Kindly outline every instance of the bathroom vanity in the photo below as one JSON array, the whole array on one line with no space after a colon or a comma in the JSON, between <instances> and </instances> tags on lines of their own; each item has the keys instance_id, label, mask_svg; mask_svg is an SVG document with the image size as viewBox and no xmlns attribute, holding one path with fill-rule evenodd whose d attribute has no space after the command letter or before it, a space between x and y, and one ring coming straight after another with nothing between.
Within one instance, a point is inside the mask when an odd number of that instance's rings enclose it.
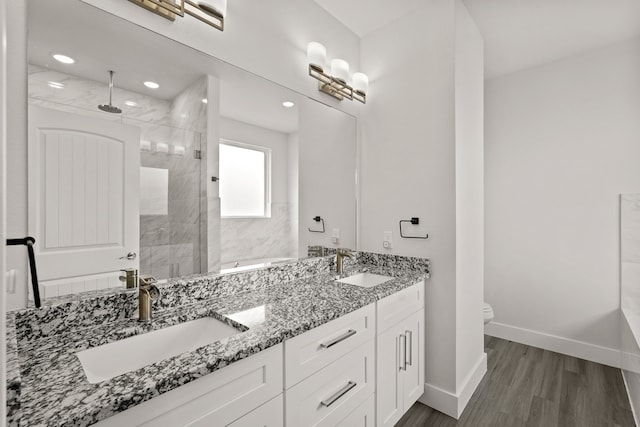
<instances>
[{"instance_id":1,"label":"bathroom vanity","mask_svg":"<svg viewBox=\"0 0 640 427\"><path fill-rule=\"evenodd\" d=\"M429 260L359 252L356 262L349 261L342 276L336 276L333 257L316 258L249 272L173 280L163 285L152 324L140 324L135 320L136 296L123 291L74 301L53 301L41 310L30 309L9 313L10 400L9 425L99 425L208 426L215 425L252 426L259 419L261 425L275 426L328 425L370 425L377 416L377 425L392 425L422 393L424 381L424 280L429 277ZM209 316L237 330L233 335L105 380L90 384L76 353L136 336ZM364 272L386 276L390 279L369 288L336 281ZM121 354L123 362L130 355ZM377 397L378 415L374 410Z\"/></svg>"}]
</instances>

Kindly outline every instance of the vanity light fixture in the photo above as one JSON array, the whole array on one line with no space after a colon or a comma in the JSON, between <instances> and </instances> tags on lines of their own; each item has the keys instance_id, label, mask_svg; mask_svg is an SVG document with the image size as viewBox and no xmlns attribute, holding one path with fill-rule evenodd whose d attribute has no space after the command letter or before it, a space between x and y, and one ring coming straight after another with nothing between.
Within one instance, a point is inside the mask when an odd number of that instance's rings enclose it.
<instances>
[{"instance_id":1,"label":"vanity light fixture","mask_svg":"<svg viewBox=\"0 0 640 427\"><path fill-rule=\"evenodd\" d=\"M169 151L169 145L166 143L156 143L155 146L155 151L159 153L168 153Z\"/></svg>"},{"instance_id":2,"label":"vanity light fixture","mask_svg":"<svg viewBox=\"0 0 640 427\"><path fill-rule=\"evenodd\" d=\"M345 99L356 100L366 104L366 94L368 91L368 78L364 73L358 72L350 76L349 66L348 62L342 59L333 59L330 63L330 74L326 69L327 62L326 49L321 43L315 42L310 42L307 47L307 61L309 69L309 75L319 81L319 90L339 100Z\"/></svg>"},{"instance_id":3,"label":"vanity light fixture","mask_svg":"<svg viewBox=\"0 0 640 427\"><path fill-rule=\"evenodd\" d=\"M295 103L292 101L283 101L282 104L283 107L287 108L291 108L295 106Z\"/></svg>"},{"instance_id":4,"label":"vanity light fixture","mask_svg":"<svg viewBox=\"0 0 640 427\"><path fill-rule=\"evenodd\" d=\"M75 63L75 60L72 58L68 56L61 54L52 54L52 57L57 61L64 64L71 64Z\"/></svg>"},{"instance_id":5,"label":"vanity light fixture","mask_svg":"<svg viewBox=\"0 0 640 427\"><path fill-rule=\"evenodd\" d=\"M202 101L202 103L206 104L208 103L208 99L207 98L203 98L201 101Z\"/></svg>"},{"instance_id":6,"label":"vanity light fixture","mask_svg":"<svg viewBox=\"0 0 640 427\"><path fill-rule=\"evenodd\" d=\"M224 19L226 15L227 7L227 0L215 0L201 1L183 0L184 6L184 12L193 17L221 31L224 31Z\"/></svg>"},{"instance_id":7,"label":"vanity light fixture","mask_svg":"<svg viewBox=\"0 0 640 427\"><path fill-rule=\"evenodd\" d=\"M176 17L183 17L187 14L221 31L224 31L224 20L227 10L227 0L209 0L205 1L189 0L128 0L133 3L161 16L171 21L175 21Z\"/></svg>"},{"instance_id":8,"label":"vanity light fixture","mask_svg":"<svg viewBox=\"0 0 640 427\"><path fill-rule=\"evenodd\" d=\"M148 88L153 89L157 89L159 88L159 84L155 82L151 81L146 81L142 84Z\"/></svg>"}]
</instances>

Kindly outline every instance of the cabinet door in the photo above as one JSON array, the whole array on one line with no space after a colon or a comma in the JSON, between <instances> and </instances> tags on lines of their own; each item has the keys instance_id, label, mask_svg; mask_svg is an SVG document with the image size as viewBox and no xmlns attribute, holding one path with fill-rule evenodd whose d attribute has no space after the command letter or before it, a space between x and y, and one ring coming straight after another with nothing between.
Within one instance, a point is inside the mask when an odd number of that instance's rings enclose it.
<instances>
[{"instance_id":1,"label":"cabinet door","mask_svg":"<svg viewBox=\"0 0 640 427\"><path fill-rule=\"evenodd\" d=\"M367 400L336 425L336 427L375 427L375 406L374 395L371 395Z\"/></svg>"},{"instance_id":2,"label":"cabinet door","mask_svg":"<svg viewBox=\"0 0 640 427\"><path fill-rule=\"evenodd\" d=\"M406 369L402 371L403 381L403 402L404 400L403 412L406 412L424 392L424 340L423 336L424 332L424 310L419 310L403 321L404 330L400 332L406 337L406 353L405 357Z\"/></svg>"},{"instance_id":3,"label":"cabinet door","mask_svg":"<svg viewBox=\"0 0 640 427\"><path fill-rule=\"evenodd\" d=\"M403 331L404 323L401 322L389 328L377 337L377 377L376 399L377 403L376 411L377 427L393 426L400 419L403 414L403 402L402 375L404 371L400 370L402 361L404 356L401 352L403 345L400 335Z\"/></svg>"},{"instance_id":4,"label":"cabinet door","mask_svg":"<svg viewBox=\"0 0 640 427\"><path fill-rule=\"evenodd\" d=\"M284 406L282 393L280 395L252 411L239 419L228 425L228 427L282 427L284 423L284 414L283 412Z\"/></svg>"}]
</instances>

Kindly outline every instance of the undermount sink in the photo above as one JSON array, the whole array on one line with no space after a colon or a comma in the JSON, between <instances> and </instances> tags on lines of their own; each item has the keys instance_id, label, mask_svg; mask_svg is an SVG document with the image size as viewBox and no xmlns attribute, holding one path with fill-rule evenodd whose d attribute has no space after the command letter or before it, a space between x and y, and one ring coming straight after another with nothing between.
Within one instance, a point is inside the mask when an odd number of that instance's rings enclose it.
<instances>
[{"instance_id":1,"label":"undermount sink","mask_svg":"<svg viewBox=\"0 0 640 427\"><path fill-rule=\"evenodd\" d=\"M367 288L373 287L391 280L393 280L393 277L386 276L367 272L363 272L365 273L360 273L344 278L336 280L337 282L344 283Z\"/></svg>"},{"instance_id":2,"label":"undermount sink","mask_svg":"<svg viewBox=\"0 0 640 427\"><path fill-rule=\"evenodd\" d=\"M212 317L206 317L164 328L159 330L131 337L76 353L81 363L89 383L98 383L122 374L133 371L160 361L240 333L240 331Z\"/></svg>"}]
</instances>

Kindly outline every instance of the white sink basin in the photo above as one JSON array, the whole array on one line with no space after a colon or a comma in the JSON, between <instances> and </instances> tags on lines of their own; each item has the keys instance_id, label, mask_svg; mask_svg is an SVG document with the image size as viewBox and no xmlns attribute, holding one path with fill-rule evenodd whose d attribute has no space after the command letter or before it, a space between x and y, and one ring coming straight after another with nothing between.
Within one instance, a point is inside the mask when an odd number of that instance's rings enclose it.
<instances>
[{"instance_id":1,"label":"white sink basin","mask_svg":"<svg viewBox=\"0 0 640 427\"><path fill-rule=\"evenodd\" d=\"M363 273L361 273L341 279L336 280L337 282L344 283L367 288L372 287L394 279L392 277L366 272Z\"/></svg>"},{"instance_id":2,"label":"white sink basin","mask_svg":"<svg viewBox=\"0 0 640 427\"><path fill-rule=\"evenodd\" d=\"M200 347L239 333L240 331L212 317L205 317L199 319L179 324L151 332L135 336L79 352L77 354L89 382L98 383L123 374Z\"/></svg>"}]
</instances>

